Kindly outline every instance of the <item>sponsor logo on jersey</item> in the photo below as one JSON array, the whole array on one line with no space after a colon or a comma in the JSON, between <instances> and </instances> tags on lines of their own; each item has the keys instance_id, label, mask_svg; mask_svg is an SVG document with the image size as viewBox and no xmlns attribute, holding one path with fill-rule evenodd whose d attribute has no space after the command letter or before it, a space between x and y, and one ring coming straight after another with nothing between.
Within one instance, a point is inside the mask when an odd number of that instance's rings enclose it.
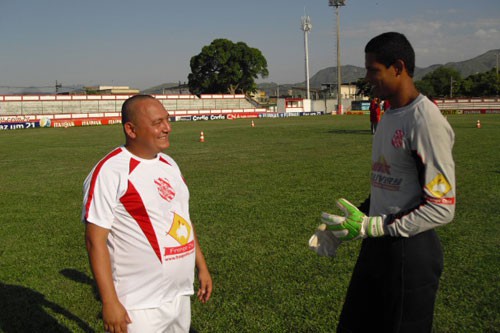
<instances>
[{"instance_id":1,"label":"sponsor logo on jersey","mask_svg":"<svg viewBox=\"0 0 500 333\"><path fill-rule=\"evenodd\" d=\"M191 225L182 217L174 212L174 218L170 231L167 233L171 236L182 245L188 244L187 243L191 235L192 229Z\"/></svg>"},{"instance_id":2,"label":"sponsor logo on jersey","mask_svg":"<svg viewBox=\"0 0 500 333\"><path fill-rule=\"evenodd\" d=\"M380 156L378 161L372 163L372 171L371 178L372 186L383 189L393 191L398 191L402 182L402 178L391 177L391 171L390 173L391 166L387 162L384 156Z\"/></svg>"},{"instance_id":3,"label":"sponsor logo on jersey","mask_svg":"<svg viewBox=\"0 0 500 333\"><path fill-rule=\"evenodd\" d=\"M442 174L438 174L431 182L426 185L426 187L432 195L439 198L443 197L451 190L451 186L447 180Z\"/></svg>"},{"instance_id":4,"label":"sponsor logo on jersey","mask_svg":"<svg viewBox=\"0 0 500 333\"><path fill-rule=\"evenodd\" d=\"M171 228L167 234L176 240L180 245L178 246L164 247L164 254L165 260L169 261L174 260L181 259L193 253L195 248L194 240L188 241L191 237L192 229L191 225L181 216L175 213L174 214L174 219Z\"/></svg>"},{"instance_id":5,"label":"sponsor logo on jersey","mask_svg":"<svg viewBox=\"0 0 500 333\"><path fill-rule=\"evenodd\" d=\"M165 247L164 250L164 255L166 260L172 260L184 258L186 256L190 254L194 251L195 245L194 240L192 240L192 241L184 245L173 247ZM166 257L168 256L169 258Z\"/></svg>"},{"instance_id":6,"label":"sponsor logo on jersey","mask_svg":"<svg viewBox=\"0 0 500 333\"><path fill-rule=\"evenodd\" d=\"M444 198L445 195L449 193L452 188L450 184L444 175L438 174L433 180L426 185L426 189L431 193L433 197L427 197L427 200L439 204L454 204L456 198Z\"/></svg>"},{"instance_id":7,"label":"sponsor logo on jersey","mask_svg":"<svg viewBox=\"0 0 500 333\"><path fill-rule=\"evenodd\" d=\"M172 201L175 196L175 192L174 190L166 178L158 178L158 179L154 181L157 186L159 194L163 199L169 202Z\"/></svg>"},{"instance_id":8,"label":"sponsor logo on jersey","mask_svg":"<svg viewBox=\"0 0 500 333\"><path fill-rule=\"evenodd\" d=\"M372 174L371 178L372 186L383 189L393 191L399 191L402 183L402 179L401 178L389 177L379 174L373 173Z\"/></svg>"}]
</instances>

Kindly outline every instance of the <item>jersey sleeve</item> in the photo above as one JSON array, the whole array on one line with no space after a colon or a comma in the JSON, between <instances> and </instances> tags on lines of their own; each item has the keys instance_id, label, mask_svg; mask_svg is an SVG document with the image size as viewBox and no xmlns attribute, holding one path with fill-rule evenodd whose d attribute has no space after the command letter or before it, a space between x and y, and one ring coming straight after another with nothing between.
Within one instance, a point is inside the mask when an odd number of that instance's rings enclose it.
<instances>
[{"instance_id":1,"label":"jersey sleeve","mask_svg":"<svg viewBox=\"0 0 500 333\"><path fill-rule=\"evenodd\" d=\"M108 165L97 165L94 169L88 176L84 182L83 188L84 196L82 214L82 221L94 224L107 229L111 229L114 218L113 212L117 204L118 191L119 187L119 177Z\"/></svg>"},{"instance_id":2,"label":"jersey sleeve","mask_svg":"<svg viewBox=\"0 0 500 333\"><path fill-rule=\"evenodd\" d=\"M416 167L422 189L422 196L420 204L410 211L390 217L387 226L390 235L408 237L451 222L454 216L455 208L455 167L452 152L454 141L454 134L452 129L437 107L429 103L424 103L423 116L418 118L411 132L410 138L411 152L416 161Z\"/></svg>"}]
</instances>

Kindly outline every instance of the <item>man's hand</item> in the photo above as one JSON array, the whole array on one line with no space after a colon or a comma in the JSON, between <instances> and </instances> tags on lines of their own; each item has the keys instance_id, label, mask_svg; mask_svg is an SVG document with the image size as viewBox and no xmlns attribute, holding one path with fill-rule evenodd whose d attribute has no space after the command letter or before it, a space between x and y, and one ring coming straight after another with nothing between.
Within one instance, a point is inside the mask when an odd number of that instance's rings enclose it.
<instances>
[{"instance_id":1,"label":"man's hand","mask_svg":"<svg viewBox=\"0 0 500 333\"><path fill-rule=\"evenodd\" d=\"M197 294L197 296L200 302L205 303L210 299L213 287L212 282L211 276L208 270L209 269L203 269L198 271L199 288Z\"/></svg>"},{"instance_id":2,"label":"man's hand","mask_svg":"<svg viewBox=\"0 0 500 333\"><path fill-rule=\"evenodd\" d=\"M327 229L332 231L336 237L343 241L347 241L361 239L368 237L379 237L384 235L384 224L382 216L367 216L363 213L351 203L345 199L342 198L337 201L337 205L343 212L345 216L332 215L327 213L322 213L321 220L327 225Z\"/></svg>"},{"instance_id":3,"label":"man's hand","mask_svg":"<svg viewBox=\"0 0 500 333\"><path fill-rule=\"evenodd\" d=\"M104 328L106 332L115 333L127 333L127 325L131 323L131 321L126 310L123 306L119 301L114 301L112 302L103 302L102 314L103 318Z\"/></svg>"},{"instance_id":4,"label":"man's hand","mask_svg":"<svg viewBox=\"0 0 500 333\"><path fill-rule=\"evenodd\" d=\"M197 297L200 302L204 303L208 302L211 296L213 288L213 284L211 276L205 259L198 241L196 231L194 237L196 249L196 255L195 264L197 271L198 278L199 284L199 288L197 293Z\"/></svg>"}]
</instances>

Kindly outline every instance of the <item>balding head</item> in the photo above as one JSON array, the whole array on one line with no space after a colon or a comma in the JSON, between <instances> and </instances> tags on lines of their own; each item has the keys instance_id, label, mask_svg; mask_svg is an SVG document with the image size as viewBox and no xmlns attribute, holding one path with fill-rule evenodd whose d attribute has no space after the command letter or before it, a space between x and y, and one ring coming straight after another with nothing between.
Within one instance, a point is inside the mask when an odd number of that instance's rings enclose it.
<instances>
[{"instance_id":1,"label":"balding head","mask_svg":"<svg viewBox=\"0 0 500 333\"><path fill-rule=\"evenodd\" d=\"M149 95L138 94L131 97L126 100L123 104L121 110L122 123L123 125L128 122L134 122L136 114L138 110L137 106L139 102L141 102L147 100L153 100L157 101L153 96Z\"/></svg>"}]
</instances>

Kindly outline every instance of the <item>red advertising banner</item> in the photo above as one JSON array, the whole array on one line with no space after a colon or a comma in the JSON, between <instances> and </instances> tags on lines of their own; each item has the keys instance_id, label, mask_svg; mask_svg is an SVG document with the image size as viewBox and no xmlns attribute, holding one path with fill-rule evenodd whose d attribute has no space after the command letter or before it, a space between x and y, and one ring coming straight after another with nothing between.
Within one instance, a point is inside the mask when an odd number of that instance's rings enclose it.
<instances>
[{"instance_id":1,"label":"red advertising banner","mask_svg":"<svg viewBox=\"0 0 500 333\"><path fill-rule=\"evenodd\" d=\"M121 124L121 117L109 117L107 118L93 118L71 119L52 119L50 122L50 127L65 127L65 128L69 127L92 126L108 125L117 124Z\"/></svg>"},{"instance_id":2,"label":"red advertising banner","mask_svg":"<svg viewBox=\"0 0 500 333\"><path fill-rule=\"evenodd\" d=\"M230 120L236 119L253 118L259 118L259 115L262 113L254 112L246 112L244 113L235 113L227 114L227 119Z\"/></svg>"}]
</instances>

